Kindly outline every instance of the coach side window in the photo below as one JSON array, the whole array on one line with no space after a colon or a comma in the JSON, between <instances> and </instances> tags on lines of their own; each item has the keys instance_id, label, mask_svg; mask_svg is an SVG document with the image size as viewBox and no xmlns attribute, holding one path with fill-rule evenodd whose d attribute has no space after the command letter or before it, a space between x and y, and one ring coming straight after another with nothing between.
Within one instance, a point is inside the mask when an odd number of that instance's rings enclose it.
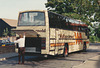
<instances>
[{"instance_id":1,"label":"coach side window","mask_svg":"<svg viewBox=\"0 0 100 68\"><path fill-rule=\"evenodd\" d=\"M49 15L49 26L52 28L56 28L56 25L54 15L51 13L49 13L48 17Z\"/></svg>"}]
</instances>

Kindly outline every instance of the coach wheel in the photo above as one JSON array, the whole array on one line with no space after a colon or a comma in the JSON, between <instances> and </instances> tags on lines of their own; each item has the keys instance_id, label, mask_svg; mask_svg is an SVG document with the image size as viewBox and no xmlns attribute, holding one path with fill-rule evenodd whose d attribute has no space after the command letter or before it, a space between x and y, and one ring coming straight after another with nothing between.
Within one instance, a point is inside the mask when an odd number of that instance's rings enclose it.
<instances>
[{"instance_id":1,"label":"coach wheel","mask_svg":"<svg viewBox=\"0 0 100 68\"><path fill-rule=\"evenodd\" d=\"M84 52L86 52L87 47L86 46L86 42L84 42L83 49Z\"/></svg>"},{"instance_id":2,"label":"coach wheel","mask_svg":"<svg viewBox=\"0 0 100 68\"><path fill-rule=\"evenodd\" d=\"M64 50L63 57L67 57L68 55L68 45L66 44L64 48Z\"/></svg>"}]
</instances>

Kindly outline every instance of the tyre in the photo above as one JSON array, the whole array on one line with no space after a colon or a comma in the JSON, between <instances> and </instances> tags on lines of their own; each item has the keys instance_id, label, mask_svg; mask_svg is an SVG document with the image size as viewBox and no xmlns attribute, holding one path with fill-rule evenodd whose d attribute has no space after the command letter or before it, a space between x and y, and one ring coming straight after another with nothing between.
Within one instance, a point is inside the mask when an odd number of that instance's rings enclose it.
<instances>
[{"instance_id":1,"label":"tyre","mask_svg":"<svg viewBox=\"0 0 100 68\"><path fill-rule=\"evenodd\" d=\"M67 57L68 55L68 45L65 45L63 55L63 57Z\"/></svg>"},{"instance_id":2,"label":"tyre","mask_svg":"<svg viewBox=\"0 0 100 68\"><path fill-rule=\"evenodd\" d=\"M86 42L84 42L83 49L84 52L86 52L87 46L86 47Z\"/></svg>"}]
</instances>

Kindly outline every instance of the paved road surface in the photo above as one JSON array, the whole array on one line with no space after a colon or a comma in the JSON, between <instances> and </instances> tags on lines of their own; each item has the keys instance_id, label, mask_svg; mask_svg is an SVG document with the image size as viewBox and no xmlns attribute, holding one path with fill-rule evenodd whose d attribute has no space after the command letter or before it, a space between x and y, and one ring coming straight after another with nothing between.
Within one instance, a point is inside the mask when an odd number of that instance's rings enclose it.
<instances>
[{"instance_id":1,"label":"paved road surface","mask_svg":"<svg viewBox=\"0 0 100 68\"><path fill-rule=\"evenodd\" d=\"M72 68L72 67L80 64L84 62L88 59L95 56L100 55L100 44L90 44L90 46L88 50L86 51L88 52L78 52L69 54L69 56L65 58L60 56L51 57L47 59L48 58L41 58L43 57L40 58L32 56L26 56L25 58L26 62L25 60L25 65L21 65L17 64L18 62L18 57L13 58L3 61L0 62L0 68Z\"/></svg>"}]
</instances>

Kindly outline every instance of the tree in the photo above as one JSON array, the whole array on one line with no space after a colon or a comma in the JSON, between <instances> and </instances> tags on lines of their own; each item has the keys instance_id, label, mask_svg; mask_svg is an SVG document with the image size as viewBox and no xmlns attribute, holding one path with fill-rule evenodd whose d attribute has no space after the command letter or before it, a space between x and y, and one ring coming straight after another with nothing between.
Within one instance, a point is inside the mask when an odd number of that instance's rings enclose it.
<instances>
[{"instance_id":1,"label":"tree","mask_svg":"<svg viewBox=\"0 0 100 68\"><path fill-rule=\"evenodd\" d=\"M100 11L99 7L98 0L48 0L48 3L46 3L46 6L48 10L61 14L65 16L67 16L75 19L79 19L83 21L83 22L87 22L85 23L89 25L92 24L89 22L96 20L100 20L99 17L100 19L99 14L100 14L99 9Z\"/></svg>"},{"instance_id":2,"label":"tree","mask_svg":"<svg viewBox=\"0 0 100 68\"><path fill-rule=\"evenodd\" d=\"M9 32L7 27L5 30L4 28L3 36L8 36Z\"/></svg>"},{"instance_id":3,"label":"tree","mask_svg":"<svg viewBox=\"0 0 100 68\"><path fill-rule=\"evenodd\" d=\"M100 0L96 0L96 4L95 5L97 4L96 11L95 9L95 14L94 18L95 20L100 22ZM95 7L95 6L94 5L94 7Z\"/></svg>"},{"instance_id":4,"label":"tree","mask_svg":"<svg viewBox=\"0 0 100 68\"><path fill-rule=\"evenodd\" d=\"M98 36L96 37L100 38L100 24L98 28L95 28L95 36Z\"/></svg>"}]
</instances>

